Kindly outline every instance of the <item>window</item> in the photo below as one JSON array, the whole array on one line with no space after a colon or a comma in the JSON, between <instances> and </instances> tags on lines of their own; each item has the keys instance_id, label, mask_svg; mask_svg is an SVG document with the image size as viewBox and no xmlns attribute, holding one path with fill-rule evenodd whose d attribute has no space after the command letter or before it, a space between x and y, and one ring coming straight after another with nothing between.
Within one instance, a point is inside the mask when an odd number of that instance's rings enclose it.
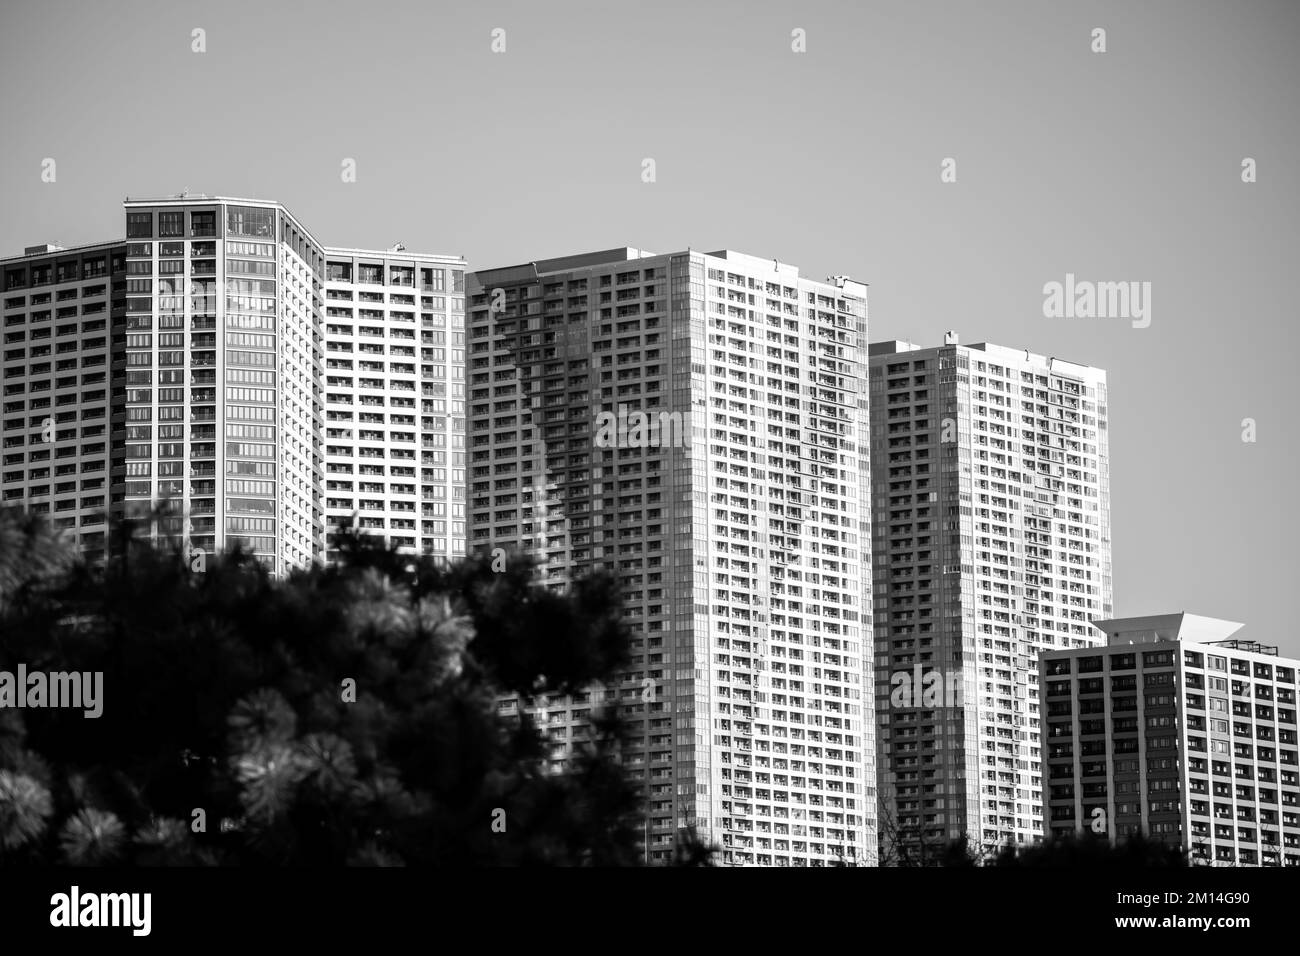
<instances>
[{"instance_id":1,"label":"window","mask_svg":"<svg viewBox=\"0 0 1300 956\"><path fill-rule=\"evenodd\" d=\"M141 213L129 212L127 216L127 238L151 238L153 233L153 218L151 213L145 212Z\"/></svg>"},{"instance_id":2,"label":"window","mask_svg":"<svg viewBox=\"0 0 1300 956\"><path fill-rule=\"evenodd\" d=\"M273 441L275 437L275 426L226 423L226 434L227 438L250 439L261 441Z\"/></svg>"},{"instance_id":3,"label":"window","mask_svg":"<svg viewBox=\"0 0 1300 956\"><path fill-rule=\"evenodd\" d=\"M208 211L191 213L191 237L212 237L216 235L215 212Z\"/></svg>"},{"instance_id":4,"label":"window","mask_svg":"<svg viewBox=\"0 0 1300 956\"><path fill-rule=\"evenodd\" d=\"M227 210L227 233L231 236L239 236L275 239L275 214L273 209L242 206L230 206Z\"/></svg>"},{"instance_id":5,"label":"window","mask_svg":"<svg viewBox=\"0 0 1300 956\"><path fill-rule=\"evenodd\" d=\"M184 233L184 211L163 211L159 213L158 226L158 236L163 237L182 237Z\"/></svg>"},{"instance_id":6,"label":"window","mask_svg":"<svg viewBox=\"0 0 1300 956\"><path fill-rule=\"evenodd\" d=\"M226 446L227 456L233 458L251 458L276 459L276 446L272 444L267 444L227 441Z\"/></svg>"},{"instance_id":7,"label":"window","mask_svg":"<svg viewBox=\"0 0 1300 956\"><path fill-rule=\"evenodd\" d=\"M234 332L227 331L226 336L226 344L231 346L273 349L275 345L273 335L264 335L252 333Z\"/></svg>"},{"instance_id":8,"label":"window","mask_svg":"<svg viewBox=\"0 0 1300 956\"><path fill-rule=\"evenodd\" d=\"M238 350L226 349L226 365L237 365L270 368L275 368L276 354L271 352L257 353ZM128 356L128 364L131 357Z\"/></svg>"},{"instance_id":9,"label":"window","mask_svg":"<svg viewBox=\"0 0 1300 956\"><path fill-rule=\"evenodd\" d=\"M262 389L227 386L226 391L226 397L228 401L256 403L265 403L274 404L276 398L274 389Z\"/></svg>"},{"instance_id":10,"label":"window","mask_svg":"<svg viewBox=\"0 0 1300 956\"><path fill-rule=\"evenodd\" d=\"M273 296L276 291L276 285L274 279L239 278L231 276L226 279L226 292L235 295L241 295L248 294L264 296Z\"/></svg>"},{"instance_id":11,"label":"window","mask_svg":"<svg viewBox=\"0 0 1300 956\"><path fill-rule=\"evenodd\" d=\"M255 421L270 422L275 420L276 409L269 407L249 407L233 405L226 405L226 417L228 421Z\"/></svg>"},{"instance_id":12,"label":"window","mask_svg":"<svg viewBox=\"0 0 1300 956\"><path fill-rule=\"evenodd\" d=\"M275 514L275 502L248 498L237 498L231 497L226 499L227 510L249 513Z\"/></svg>"},{"instance_id":13,"label":"window","mask_svg":"<svg viewBox=\"0 0 1300 956\"><path fill-rule=\"evenodd\" d=\"M276 273L275 263L233 259L227 259L227 274L240 273L274 277Z\"/></svg>"},{"instance_id":14,"label":"window","mask_svg":"<svg viewBox=\"0 0 1300 956\"><path fill-rule=\"evenodd\" d=\"M226 489L228 493L243 495L255 495L274 496L275 492L274 482L231 479L226 480Z\"/></svg>"},{"instance_id":15,"label":"window","mask_svg":"<svg viewBox=\"0 0 1300 956\"><path fill-rule=\"evenodd\" d=\"M227 382L257 385L274 385L274 373L270 371L263 371L247 369L232 369L227 369L226 378Z\"/></svg>"},{"instance_id":16,"label":"window","mask_svg":"<svg viewBox=\"0 0 1300 956\"><path fill-rule=\"evenodd\" d=\"M271 244L259 243L226 241L227 256L255 256L265 258L275 258L274 248Z\"/></svg>"},{"instance_id":17,"label":"window","mask_svg":"<svg viewBox=\"0 0 1300 956\"><path fill-rule=\"evenodd\" d=\"M227 327L231 329L245 329L260 330L274 332L274 316L266 315L243 315L231 313L227 317Z\"/></svg>"}]
</instances>

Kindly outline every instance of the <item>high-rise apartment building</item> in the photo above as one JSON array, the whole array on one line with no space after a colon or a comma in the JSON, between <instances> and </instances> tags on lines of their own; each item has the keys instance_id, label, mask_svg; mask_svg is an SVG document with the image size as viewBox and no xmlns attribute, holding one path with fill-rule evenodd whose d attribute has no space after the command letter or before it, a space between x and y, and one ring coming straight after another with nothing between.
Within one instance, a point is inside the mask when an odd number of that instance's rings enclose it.
<instances>
[{"instance_id":1,"label":"high-rise apartment building","mask_svg":"<svg viewBox=\"0 0 1300 956\"><path fill-rule=\"evenodd\" d=\"M1114 840L1139 833L1179 846L1193 862L1212 865L1300 866L1300 754L1297 747L1297 677L1300 661L1278 657L1276 647L1231 638L1241 624L1180 613L1095 622L1107 639L1106 646L1044 652L1039 665L1046 709L1047 836L1068 836L1086 829Z\"/></svg>"},{"instance_id":2,"label":"high-rise apartment building","mask_svg":"<svg viewBox=\"0 0 1300 956\"><path fill-rule=\"evenodd\" d=\"M327 252L324 298L324 465L326 522L331 528L350 515L366 533L385 535L390 544L412 551L453 559L466 555L464 366L465 336L464 261L454 257L330 248Z\"/></svg>"},{"instance_id":3,"label":"high-rise apartment building","mask_svg":"<svg viewBox=\"0 0 1300 956\"><path fill-rule=\"evenodd\" d=\"M239 541L278 574L326 558L327 532L336 519L357 513L358 523L403 548L451 557L463 553L463 507L455 487L456 433L463 447L463 385L451 343L463 335L463 259L324 247L284 206L274 202L184 195L165 199L125 201L126 240L66 250L44 245L0 262L3 279L3 501L49 515L93 555L105 548L103 516L142 515L158 500L168 502L154 532L208 554Z\"/></svg>"},{"instance_id":4,"label":"high-rise apartment building","mask_svg":"<svg viewBox=\"0 0 1300 956\"><path fill-rule=\"evenodd\" d=\"M102 556L107 545L106 513L110 496L110 356L124 357L120 343L110 348L110 326L125 326L126 246L121 240L65 250L49 245L28 247L22 257L0 260L2 281L3 349L0 382L0 423L3 447L0 451L0 506L22 506L48 516L55 526L77 536L78 544L92 560Z\"/></svg>"},{"instance_id":5,"label":"high-rise apartment building","mask_svg":"<svg viewBox=\"0 0 1300 956\"><path fill-rule=\"evenodd\" d=\"M923 348L898 341L870 345L870 394L875 647L882 862L916 861L963 837L974 847L1033 842L1042 835L1041 719L1036 670L1039 652L1097 644L1090 621L1111 614L1111 586L1106 379L1102 370L987 343L962 347L950 332L941 347Z\"/></svg>"},{"instance_id":6,"label":"high-rise apartment building","mask_svg":"<svg viewBox=\"0 0 1300 956\"><path fill-rule=\"evenodd\" d=\"M570 698L503 702L502 709L535 708L551 732L557 769L582 742L593 706L617 705L634 730L623 759L647 790L647 859L668 861L680 830L690 827L721 847L724 863L782 866L874 861L876 849L866 399L866 286L838 276L823 283L801 278L794 266L732 252L653 254L617 249L475 273L470 280L469 402L471 550L525 550L543 558L541 582L557 588L600 567L618 576L635 638L632 664L619 683Z\"/></svg>"}]
</instances>

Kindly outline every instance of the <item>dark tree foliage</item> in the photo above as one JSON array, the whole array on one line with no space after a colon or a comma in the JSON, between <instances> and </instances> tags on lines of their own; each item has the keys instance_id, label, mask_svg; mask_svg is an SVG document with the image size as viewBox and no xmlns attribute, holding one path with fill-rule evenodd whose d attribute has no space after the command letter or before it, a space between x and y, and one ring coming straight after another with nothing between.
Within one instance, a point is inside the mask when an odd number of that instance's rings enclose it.
<instances>
[{"instance_id":1,"label":"dark tree foliage","mask_svg":"<svg viewBox=\"0 0 1300 956\"><path fill-rule=\"evenodd\" d=\"M1186 856L1180 847L1147 837L1139 833L1114 842L1086 830L1081 836L1048 840L1040 845L1018 849L1005 847L992 861L992 865L1002 867L1047 867L1135 869L1189 866Z\"/></svg>"},{"instance_id":2,"label":"dark tree foliage","mask_svg":"<svg viewBox=\"0 0 1300 956\"><path fill-rule=\"evenodd\" d=\"M1114 842L1089 830L1075 836L1049 839L1038 845L1022 847L986 845L964 838L942 842L935 840L922 840L918 833L893 826L887 815L882 822L882 831L886 837L881 858L881 866L971 868L983 866L1006 867L1069 867L1129 869L1189 866L1189 862L1181 848L1136 833Z\"/></svg>"},{"instance_id":3,"label":"dark tree foliage","mask_svg":"<svg viewBox=\"0 0 1300 956\"><path fill-rule=\"evenodd\" d=\"M549 742L532 721L499 716L499 695L564 693L614 679L628 658L629 639L613 579L592 576L561 596L536 586L532 563L517 556L498 574L486 562L469 560L447 567L387 550L371 538L346 531L339 536L341 563L274 580L246 553L209 556L201 572L182 553L152 546L129 521L113 529L117 558L90 568L42 522L11 510L0 512L0 671L103 672L103 714L95 720L71 709L0 709L0 864L223 865L640 865L642 786L628 778L617 759L624 731L615 713L597 714L589 747L562 773L548 773ZM712 853L687 834L677 856L682 865L709 864Z\"/></svg>"}]
</instances>

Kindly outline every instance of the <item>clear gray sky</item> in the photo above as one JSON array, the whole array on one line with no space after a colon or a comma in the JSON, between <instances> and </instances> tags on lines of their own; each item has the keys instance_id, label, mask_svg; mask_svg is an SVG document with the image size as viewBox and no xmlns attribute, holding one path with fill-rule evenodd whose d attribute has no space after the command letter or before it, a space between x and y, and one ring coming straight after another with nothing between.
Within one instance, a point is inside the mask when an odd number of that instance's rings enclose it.
<instances>
[{"instance_id":1,"label":"clear gray sky","mask_svg":"<svg viewBox=\"0 0 1300 956\"><path fill-rule=\"evenodd\" d=\"M603 2L437 3L420 0L249 2L6 0L0 12L0 255L46 240L68 245L122 236L121 198L191 191L282 200L324 243L464 254L476 269L626 244L655 251L732 248L797 264L806 275L847 274L871 284L870 336L935 344L944 330L1105 368L1110 378L1113 540L1117 615L1183 610L1246 622L1241 634L1300 656L1297 493L1297 265L1300 260L1300 4L1292 2L913 2ZM1043 318L1043 285L1070 272L1085 280L1151 282L1151 322ZM1242 183L1242 158L1256 159L1258 182ZM957 160L957 182L939 182L944 158ZM1094 27L1106 29L1106 53L1091 52ZM206 53L191 53L193 29L206 30ZM356 160L357 182L341 182L343 159ZM56 159L56 182L41 182L43 159ZM806 53L791 51L793 29L806 30ZM1257 442L1240 440L1246 417L1256 419ZM655 159L656 182L641 182L644 158ZM505 52L491 52L493 29L505 29Z\"/></svg>"}]
</instances>

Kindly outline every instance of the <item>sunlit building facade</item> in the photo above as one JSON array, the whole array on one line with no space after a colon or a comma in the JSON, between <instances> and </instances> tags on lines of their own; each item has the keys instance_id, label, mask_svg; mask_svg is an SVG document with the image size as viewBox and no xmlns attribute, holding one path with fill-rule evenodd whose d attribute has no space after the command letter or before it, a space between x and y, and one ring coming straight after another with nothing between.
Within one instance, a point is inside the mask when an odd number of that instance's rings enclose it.
<instances>
[{"instance_id":1,"label":"sunlit building facade","mask_svg":"<svg viewBox=\"0 0 1300 956\"><path fill-rule=\"evenodd\" d=\"M961 346L950 332L942 346L924 348L900 341L870 345L876 685L883 863L923 862L963 837L973 849L1040 841L1043 827L1041 707L1038 684L1038 655L1047 650L1095 645L1100 639L1090 622L1112 612L1106 378L1104 370L992 344Z\"/></svg>"},{"instance_id":2,"label":"sunlit building facade","mask_svg":"<svg viewBox=\"0 0 1300 956\"><path fill-rule=\"evenodd\" d=\"M654 254L623 248L473 273L470 279L469 405L471 550L487 555L522 550L541 557L540 583L559 589L597 568L617 575L634 635L633 662L617 682L576 696L502 701L505 713L528 709L551 731L553 768L560 769L585 742L592 710L616 705L633 730L622 759L646 790L646 860L667 863L683 830L693 829L733 865L795 866L874 862L876 845L872 695L866 379L866 286L846 278L809 281L790 265L733 252Z\"/></svg>"},{"instance_id":3,"label":"sunlit building facade","mask_svg":"<svg viewBox=\"0 0 1300 956\"><path fill-rule=\"evenodd\" d=\"M200 556L240 544L278 574L325 559L334 519L357 515L358 523L404 549L452 556L463 553L463 534L423 535L419 521L424 504L453 510L456 472L448 468L439 483L435 448L448 456L455 427L424 411L455 398L454 350L433 346L457 319L455 300L445 295L438 310L431 286L416 289L415 269L437 270L447 286L463 282L464 262L455 257L327 249L278 202L184 195L124 202L126 240L72 249L44 246L0 262L4 286L4 503L48 513L93 555L104 549L105 517L143 517L156 508L152 533ZM361 458L371 473L367 497L327 499L326 468ZM353 388L329 387L327 363L361 361ZM356 323L327 314L327 300L337 312L353 295L361 300ZM347 405L371 417L344 425ZM337 281L343 263L357 271L355 282ZM329 435L328 427L356 429L351 440Z\"/></svg>"}]
</instances>

